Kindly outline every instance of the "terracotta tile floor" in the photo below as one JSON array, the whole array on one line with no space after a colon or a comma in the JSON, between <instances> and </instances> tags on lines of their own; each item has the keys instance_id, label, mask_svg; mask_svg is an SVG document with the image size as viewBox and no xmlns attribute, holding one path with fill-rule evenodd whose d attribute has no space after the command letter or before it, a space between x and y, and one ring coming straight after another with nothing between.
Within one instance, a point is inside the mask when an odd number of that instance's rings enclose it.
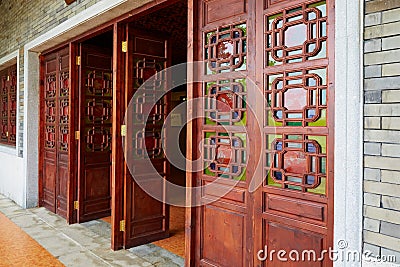
<instances>
[{"instance_id":1,"label":"terracotta tile floor","mask_svg":"<svg viewBox=\"0 0 400 267\"><path fill-rule=\"evenodd\" d=\"M185 254L185 208L170 206L170 237L166 239L160 240L152 243L163 248L171 252L184 258Z\"/></svg>"},{"instance_id":2,"label":"terracotta tile floor","mask_svg":"<svg viewBox=\"0 0 400 267\"><path fill-rule=\"evenodd\" d=\"M23 230L17 226L1 213L0 214L0 267L11 266L65 266L59 262L59 261L28 235Z\"/></svg>"}]
</instances>

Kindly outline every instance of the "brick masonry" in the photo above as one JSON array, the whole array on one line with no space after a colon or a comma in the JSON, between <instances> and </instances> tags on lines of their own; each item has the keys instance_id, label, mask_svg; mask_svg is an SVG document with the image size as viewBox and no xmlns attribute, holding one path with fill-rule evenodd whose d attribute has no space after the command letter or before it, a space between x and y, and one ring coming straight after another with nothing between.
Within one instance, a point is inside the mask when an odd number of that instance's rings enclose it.
<instances>
[{"instance_id":1,"label":"brick masonry","mask_svg":"<svg viewBox=\"0 0 400 267\"><path fill-rule=\"evenodd\" d=\"M19 115L18 120L19 136L18 153L22 158L23 150L23 135L24 103L24 90L23 85L24 69L24 53L23 46L30 41L84 10L102 0L77 0L69 6L62 0L20 0L16 1L8 0L0 0L0 9L2 12L0 22L0 58L1 58L19 49L20 61L19 78Z\"/></svg>"},{"instance_id":2,"label":"brick masonry","mask_svg":"<svg viewBox=\"0 0 400 267\"><path fill-rule=\"evenodd\" d=\"M363 234L364 250L369 250L378 256L387 255L395 255L397 263L400 263L400 117L400 0L365 0L364 61L364 202L364 219Z\"/></svg>"}]
</instances>

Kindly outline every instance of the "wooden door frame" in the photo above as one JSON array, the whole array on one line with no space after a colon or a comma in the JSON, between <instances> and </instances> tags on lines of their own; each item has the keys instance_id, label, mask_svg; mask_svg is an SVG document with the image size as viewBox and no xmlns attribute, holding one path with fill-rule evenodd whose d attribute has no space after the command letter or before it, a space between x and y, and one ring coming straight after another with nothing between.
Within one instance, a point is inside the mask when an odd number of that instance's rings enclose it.
<instances>
[{"instance_id":1,"label":"wooden door frame","mask_svg":"<svg viewBox=\"0 0 400 267\"><path fill-rule=\"evenodd\" d=\"M74 202L77 198L78 188L77 184L78 180L78 160L79 162L78 147L77 148L78 141L75 137L75 131L80 128L78 127L79 119L79 105L74 104L72 105L70 104L70 111L69 126L70 132L69 137L69 147L68 156L69 164L68 168L69 177L67 186L68 186L67 193L68 197L67 202L67 221L70 225L77 222L77 213L74 208ZM76 58L79 53L78 48L78 44L71 42L69 44L70 83L70 88L69 103L76 103L74 101L79 94L79 67L76 63Z\"/></svg>"},{"instance_id":2,"label":"wooden door frame","mask_svg":"<svg viewBox=\"0 0 400 267\"><path fill-rule=\"evenodd\" d=\"M197 121L191 120L189 119L194 115L191 111L195 110L194 109L192 100L198 97L197 86L189 81L193 81L196 76L195 70L188 65L187 74L187 104L188 102L187 111L187 139L186 156L188 160L186 167L186 204L187 206L185 214L185 267L195 266L195 253L194 249L196 240L197 225L196 218L196 208L190 205L195 202L197 196L192 195L191 188L196 186L196 175L192 170L196 167L191 164L197 157L197 153L198 149L196 145L199 137L197 130ZM199 16L198 13L198 5L197 0L188 0L188 19L187 62L193 62L197 61L197 51L199 44L197 34L197 29L198 25L197 20Z\"/></svg>"}]
</instances>

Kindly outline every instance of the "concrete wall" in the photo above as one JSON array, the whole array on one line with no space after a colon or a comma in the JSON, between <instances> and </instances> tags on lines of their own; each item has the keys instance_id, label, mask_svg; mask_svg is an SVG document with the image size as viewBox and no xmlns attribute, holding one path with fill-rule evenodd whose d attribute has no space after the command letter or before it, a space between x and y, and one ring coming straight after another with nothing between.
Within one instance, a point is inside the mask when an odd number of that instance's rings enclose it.
<instances>
[{"instance_id":1,"label":"concrete wall","mask_svg":"<svg viewBox=\"0 0 400 267\"><path fill-rule=\"evenodd\" d=\"M364 147L364 223L363 230L364 249L372 251L376 255L395 255L400 264L400 117L400 0L366 0L365 5L364 58Z\"/></svg>"}]
</instances>

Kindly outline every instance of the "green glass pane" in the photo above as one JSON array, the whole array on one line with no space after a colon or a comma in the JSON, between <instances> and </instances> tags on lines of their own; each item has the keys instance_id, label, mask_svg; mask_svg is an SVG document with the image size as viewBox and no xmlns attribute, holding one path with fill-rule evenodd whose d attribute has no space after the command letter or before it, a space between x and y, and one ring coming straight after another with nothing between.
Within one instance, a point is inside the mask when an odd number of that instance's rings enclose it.
<instances>
[{"instance_id":1,"label":"green glass pane","mask_svg":"<svg viewBox=\"0 0 400 267\"><path fill-rule=\"evenodd\" d=\"M235 122L234 125L237 126L246 126L247 120L247 112L242 112L242 118L239 122Z\"/></svg>"},{"instance_id":2,"label":"green glass pane","mask_svg":"<svg viewBox=\"0 0 400 267\"><path fill-rule=\"evenodd\" d=\"M246 147L246 133L235 133L233 136L240 138L242 141L243 147Z\"/></svg>"},{"instance_id":3,"label":"green glass pane","mask_svg":"<svg viewBox=\"0 0 400 267\"><path fill-rule=\"evenodd\" d=\"M216 124L216 122L208 118L207 114L206 116L205 123L207 125L211 125L215 126Z\"/></svg>"},{"instance_id":4,"label":"green glass pane","mask_svg":"<svg viewBox=\"0 0 400 267\"><path fill-rule=\"evenodd\" d=\"M320 113L320 117L317 121L313 122L309 122L308 125L309 126L316 127L320 127L327 126L327 118L326 111L324 108Z\"/></svg>"},{"instance_id":5,"label":"green glass pane","mask_svg":"<svg viewBox=\"0 0 400 267\"><path fill-rule=\"evenodd\" d=\"M326 177L321 177L321 181L319 186L313 189L307 189L307 192L316 194L325 195L326 195Z\"/></svg>"},{"instance_id":6,"label":"green glass pane","mask_svg":"<svg viewBox=\"0 0 400 267\"><path fill-rule=\"evenodd\" d=\"M301 191L303 189L299 186L287 185L288 190L289 189Z\"/></svg>"},{"instance_id":7,"label":"green glass pane","mask_svg":"<svg viewBox=\"0 0 400 267\"><path fill-rule=\"evenodd\" d=\"M287 135L287 139L292 140L301 140L302 138L302 136L298 135Z\"/></svg>"},{"instance_id":8,"label":"green glass pane","mask_svg":"<svg viewBox=\"0 0 400 267\"><path fill-rule=\"evenodd\" d=\"M272 149L272 142L276 139L281 139L282 137L282 135L277 135L272 134L268 135L268 149Z\"/></svg>"},{"instance_id":9,"label":"green glass pane","mask_svg":"<svg viewBox=\"0 0 400 267\"><path fill-rule=\"evenodd\" d=\"M314 140L318 142L317 143L321 146L321 150L323 151L320 151L324 154L326 154L326 136L308 136L309 141L310 140Z\"/></svg>"},{"instance_id":10,"label":"green glass pane","mask_svg":"<svg viewBox=\"0 0 400 267\"><path fill-rule=\"evenodd\" d=\"M267 125L269 126L278 127L283 126L283 123L282 122L278 122L273 118L272 113L270 110L265 111L267 112L267 121L268 119Z\"/></svg>"},{"instance_id":11,"label":"green glass pane","mask_svg":"<svg viewBox=\"0 0 400 267\"><path fill-rule=\"evenodd\" d=\"M214 176L214 173L210 171L206 164L205 165L204 174L211 176Z\"/></svg>"},{"instance_id":12,"label":"green glass pane","mask_svg":"<svg viewBox=\"0 0 400 267\"><path fill-rule=\"evenodd\" d=\"M246 168L243 168L242 173L240 176L236 177L234 177L234 180L241 181L245 181L246 179Z\"/></svg>"},{"instance_id":13,"label":"green glass pane","mask_svg":"<svg viewBox=\"0 0 400 267\"><path fill-rule=\"evenodd\" d=\"M268 178L267 185L270 186L278 187L282 187L282 185L278 183L275 182L271 176L270 172L268 172L268 176L267 174Z\"/></svg>"},{"instance_id":14,"label":"green glass pane","mask_svg":"<svg viewBox=\"0 0 400 267\"><path fill-rule=\"evenodd\" d=\"M288 121L287 126L302 126L302 122L289 122Z\"/></svg>"},{"instance_id":15,"label":"green glass pane","mask_svg":"<svg viewBox=\"0 0 400 267\"><path fill-rule=\"evenodd\" d=\"M321 158L321 165L320 169L321 173L326 174L326 158Z\"/></svg>"}]
</instances>

